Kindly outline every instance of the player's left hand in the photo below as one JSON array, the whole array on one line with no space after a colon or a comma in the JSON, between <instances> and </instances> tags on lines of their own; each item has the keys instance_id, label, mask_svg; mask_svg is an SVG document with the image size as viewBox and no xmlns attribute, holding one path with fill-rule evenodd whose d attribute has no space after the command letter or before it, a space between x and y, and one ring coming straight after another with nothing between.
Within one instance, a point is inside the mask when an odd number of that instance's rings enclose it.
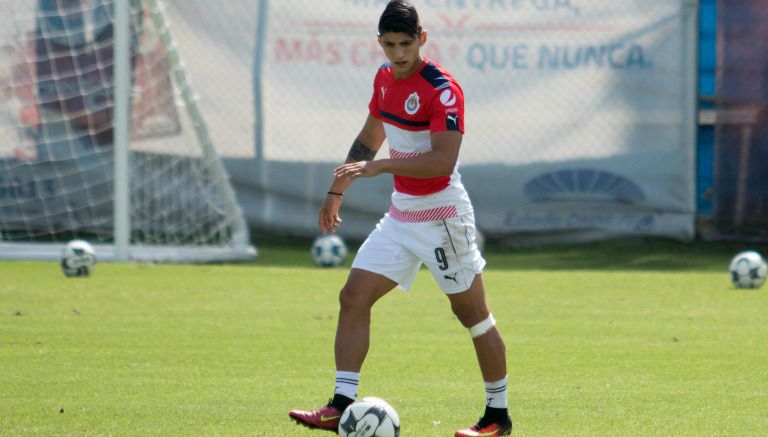
<instances>
[{"instance_id":1,"label":"player's left hand","mask_svg":"<svg viewBox=\"0 0 768 437\"><path fill-rule=\"evenodd\" d=\"M340 196L328 194L320 208L318 215L318 224L321 231L324 234L328 232L334 232L341 224L342 220L339 213L341 206L342 200Z\"/></svg>"},{"instance_id":2,"label":"player's left hand","mask_svg":"<svg viewBox=\"0 0 768 437\"><path fill-rule=\"evenodd\" d=\"M371 177L379 175L381 173L375 161L359 161L357 162L347 163L340 166L335 169L334 172L335 177L347 180L352 180L359 177Z\"/></svg>"}]
</instances>

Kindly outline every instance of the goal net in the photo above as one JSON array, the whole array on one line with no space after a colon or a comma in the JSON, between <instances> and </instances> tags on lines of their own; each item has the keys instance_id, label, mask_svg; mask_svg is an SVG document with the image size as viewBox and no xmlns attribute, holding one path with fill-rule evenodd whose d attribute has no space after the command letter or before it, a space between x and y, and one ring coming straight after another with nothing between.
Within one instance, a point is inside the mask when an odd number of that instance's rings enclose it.
<instances>
[{"instance_id":1,"label":"goal net","mask_svg":"<svg viewBox=\"0 0 768 437\"><path fill-rule=\"evenodd\" d=\"M114 5L112 0L5 0L0 7L0 258L49 259L58 257L66 240L82 237L94 243L99 259L115 259L115 209L129 208L129 259L168 262L200 262L250 259L257 253L249 241L248 229L229 180L209 134L157 0L130 0L130 127L128 172L129 193L127 205L115 205L114 108Z\"/></svg>"}]
</instances>

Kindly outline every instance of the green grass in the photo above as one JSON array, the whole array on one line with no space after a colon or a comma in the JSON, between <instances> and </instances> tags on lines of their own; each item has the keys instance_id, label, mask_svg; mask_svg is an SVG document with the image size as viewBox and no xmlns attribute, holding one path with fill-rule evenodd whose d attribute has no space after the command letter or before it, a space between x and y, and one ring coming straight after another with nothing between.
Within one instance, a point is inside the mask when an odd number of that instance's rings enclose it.
<instances>
[{"instance_id":1,"label":"green grass","mask_svg":"<svg viewBox=\"0 0 768 437\"><path fill-rule=\"evenodd\" d=\"M66 279L53 262L0 262L0 435L135 436L325 436L291 424L287 410L320 406L331 396L334 375L332 349L337 313L337 294L347 270L312 268L305 240L263 243L260 258L251 264L206 266L99 264L88 279ZM768 435L768 290L734 290L730 285L725 266L738 245L632 241L615 243L523 249L488 248L485 280L492 309L508 346L510 411L515 421L514 435L545 436L747 436ZM412 293L392 292L374 308L372 348L362 374L361 395L377 395L390 401L401 414L403 437L448 436L482 414L484 391L469 337L450 312L448 302L423 270Z\"/></svg>"}]
</instances>

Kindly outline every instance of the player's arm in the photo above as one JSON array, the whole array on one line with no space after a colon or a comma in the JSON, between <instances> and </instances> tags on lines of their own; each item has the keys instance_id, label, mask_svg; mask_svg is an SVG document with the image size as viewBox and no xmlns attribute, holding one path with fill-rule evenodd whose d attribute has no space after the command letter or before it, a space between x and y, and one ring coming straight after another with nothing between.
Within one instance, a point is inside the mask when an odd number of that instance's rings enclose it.
<instances>
[{"instance_id":1,"label":"player's arm","mask_svg":"<svg viewBox=\"0 0 768 437\"><path fill-rule=\"evenodd\" d=\"M425 178L451 175L456 165L463 136L460 131L444 131L431 134L431 151L410 159L383 159L379 160L353 163L348 163L336 169L336 178L351 181L358 177L371 177L383 173L389 173L402 176Z\"/></svg>"},{"instance_id":2,"label":"player's arm","mask_svg":"<svg viewBox=\"0 0 768 437\"><path fill-rule=\"evenodd\" d=\"M385 133L382 121L369 114L362 129L351 146L345 161L345 165L363 162L373 161L377 152L381 147L385 139ZM351 185L352 181L348 179L340 178L336 176L329 191L342 193Z\"/></svg>"},{"instance_id":3,"label":"player's arm","mask_svg":"<svg viewBox=\"0 0 768 437\"><path fill-rule=\"evenodd\" d=\"M350 148L345 163L350 164L372 161L385 140L385 134L382 121L369 114L363 127ZM343 199L343 194L352 183L352 179L343 178L336 175L330 187L319 212L318 222L321 232L333 231L342 223L339 213Z\"/></svg>"},{"instance_id":4,"label":"player's arm","mask_svg":"<svg viewBox=\"0 0 768 437\"><path fill-rule=\"evenodd\" d=\"M369 114L361 131L351 147L346 160L347 163L353 162L373 160L376 154L381 147L385 139L385 133L382 121Z\"/></svg>"}]
</instances>

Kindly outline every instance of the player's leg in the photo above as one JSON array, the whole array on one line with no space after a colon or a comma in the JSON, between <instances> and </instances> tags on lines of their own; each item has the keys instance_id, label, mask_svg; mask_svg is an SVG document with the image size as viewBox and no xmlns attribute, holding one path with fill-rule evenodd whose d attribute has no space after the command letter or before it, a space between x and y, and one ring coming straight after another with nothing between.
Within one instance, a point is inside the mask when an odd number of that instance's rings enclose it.
<instances>
[{"instance_id":1,"label":"player's leg","mask_svg":"<svg viewBox=\"0 0 768 437\"><path fill-rule=\"evenodd\" d=\"M371 308L376 301L398 285L408 290L419 269L420 262L399 244L395 226L385 217L360 248L357 253L347 280L339 295L340 308L335 341L336 375L334 394L328 405L314 411L292 410L288 415L297 422L308 427L336 431L341 413L357 396L357 389L360 379L360 371L369 347Z\"/></svg>"},{"instance_id":2,"label":"player's leg","mask_svg":"<svg viewBox=\"0 0 768 437\"><path fill-rule=\"evenodd\" d=\"M369 347L370 315L373 304L385 294L397 286L408 289L412 283L421 264L419 260L405 248L400 240L402 236L399 224L386 215L359 249L353 262L351 271L339 297L340 307L335 346L336 369L351 372L359 372Z\"/></svg>"},{"instance_id":3,"label":"player's leg","mask_svg":"<svg viewBox=\"0 0 768 437\"><path fill-rule=\"evenodd\" d=\"M504 342L488 307L481 272L486 264L475 242L474 216L469 215L426 224L418 231L420 235L430 236L423 241L419 250L421 259L428 268L439 285L449 298L453 312L468 330L473 342L483 378L485 382L487 399L485 414L478 424L456 433L456 437L468 437L482 435L490 437L508 434L512 428L507 409L506 374L506 354Z\"/></svg>"},{"instance_id":4,"label":"player's leg","mask_svg":"<svg viewBox=\"0 0 768 437\"><path fill-rule=\"evenodd\" d=\"M464 327L468 329L472 338L478 361L485 384L487 401L484 414L478 423L468 428L457 431L454 437L493 436L507 435L511 432L512 424L508 413L507 394L507 377L505 344L488 307L485 297L485 292L481 274L477 274L468 290L460 293L448 294L452 310Z\"/></svg>"},{"instance_id":5,"label":"player's leg","mask_svg":"<svg viewBox=\"0 0 768 437\"><path fill-rule=\"evenodd\" d=\"M397 283L382 275L353 267L346 282L339 295L340 308L335 341L335 360L337 370L359 373L369 348L370 324L371 309L374 303L388 292L397 286Z\"/></svg>"},{"instance_id":6,"label":"player's leg","mask_svg":"<svg viewBox=\"0 0 768 437\"><path fill-rule=\"evenodd\" d=\"M371 309L374 303L398 284L382 275L353 267L339 296L340 308L335 341L336 379L333 399L325 406L313 411L291 410L288 415L297 423L312 428L336 432L340 417L345 408L356 399L360 376L360 370L369 348L370 324Z\"/></svg>"},{"instance_id":7,"label":"player's leg","mask_svg":"<svg viewBox=\"0 0 768 437\"><path fill-rule=\"evenodd\" d=\"M448 294L452 310L464 327L470 329L477 327L471 334L483 377L485 381L496 381L506 377L506 356L505 345L500 333L496 327L489 310L486 301L482 274L477 274L474 279L470 288L466 292Z\"/></svg>"}]
</instances>

